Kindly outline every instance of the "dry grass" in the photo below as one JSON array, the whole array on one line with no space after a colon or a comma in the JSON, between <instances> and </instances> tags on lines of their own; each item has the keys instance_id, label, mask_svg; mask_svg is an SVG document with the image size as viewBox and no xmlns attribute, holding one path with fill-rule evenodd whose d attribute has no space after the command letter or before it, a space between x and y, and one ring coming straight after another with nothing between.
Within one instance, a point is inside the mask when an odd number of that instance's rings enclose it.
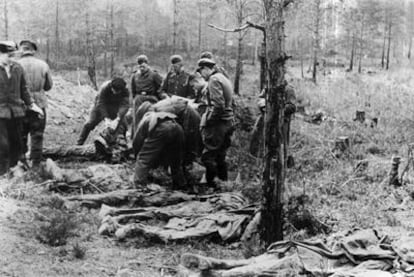
<instances>
[{"instance_id":1,"label":"dry grass","mask_svg":"<svg viewBox=\"0 0 414 277\"><path fill-rule=\"evenodd\" d=\"M288 173L287 183L294 193L306 193L312 201L311 208L323 220L333 225L335 229L389 226L401 225L392 213L384 212L389 208L400 204L402 198L407 197L409 193L405 188L397 189L388 187L387 178L391 163L391 155L399 155L405 158L407 151L407 145L413 141L414 131L414 123L411 119L414 115L412 107L413 98L410 94L410 87L414 86L413 70L404 68L394 72L380 72L375 75L361 75L349 73L336 73L328 76L317 85L300 79L294 81L299 97L309 104L308 111L322 110L336 120L316 125L311 125L300 120L294 120L292 128L292 151L297 163L295 168ZM349 136L351 143L351 152L337 159L332 152L334 140L339 136ZM378 128L371 128L353 121L357 109L366 110L368 117L379 117ZM355 170L360 160L368 162L367 169Z\"/></svg>"},{"instance_id":2,"label":"dry grass","mask_svg":"<svg viewBox=\"0 0 414 277\"><path fill-rule=\"evenodd\" d=\"M308 198L307 209L318 218L332 227L334 231L355 227L363 228L368 227L401 226L402 222L396 213L389 211L401 204L402 199L410 197L410 190L406 188L388 188L387 178L391 165L391 157L396 154L403 157L401 169L405 166L408 144L414 141L414 113L411 89L414 85L414 69L403 68L394 71L383 71L370 75L335 71L330 75L320 77L317 85L307 80L295 78L294 74L289 73L288 78L292 78L297 94L297 98L305 104L308 113L323 111L330 119L319 125L308 124L298 117L292 122L291 135L291 152L295 159L295 167L288 170L286 183L287 189L287 197L306 194ZM237 133L235 140L237 150L230 150L231 160L241 172L250 172L242 175L243 191L248 195L261 195L260 185L257 177L261 174L260 162L251 158L247 153L247 139L243 133ZM254 110L256 101L251 91L257 91L254 72L251 68L244 68L248 75L243 80L243 94L250 99L250 103ZM337 157L333 154L334 142L338 136L348 136L352 147L347 154ZM357 110L365 110L368 119L375 117L379 118L378 128L373 128L353 121ZM406 180L413 180L413 168ZM358 168L362 160L368 166Z\"/></svg>"}]
</instances>

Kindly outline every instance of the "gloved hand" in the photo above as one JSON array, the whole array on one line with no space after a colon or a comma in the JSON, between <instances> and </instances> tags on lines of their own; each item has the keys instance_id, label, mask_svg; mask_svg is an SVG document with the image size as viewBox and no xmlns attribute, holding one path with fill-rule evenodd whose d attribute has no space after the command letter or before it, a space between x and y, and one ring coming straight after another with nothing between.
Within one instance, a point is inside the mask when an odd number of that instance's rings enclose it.
<instances>
[{"instance_id":1,"label":"gloved hand","mask_svg":"<svg viewBox=\"0 0 414 277\"><path fill-rule=\"evenodd\" d=\"M37 113L40 118L44 118L44 113L42 109L35 103L33 103L29 106L29 110L33 111L33 112Z\"/></svg>"}]
</instances>

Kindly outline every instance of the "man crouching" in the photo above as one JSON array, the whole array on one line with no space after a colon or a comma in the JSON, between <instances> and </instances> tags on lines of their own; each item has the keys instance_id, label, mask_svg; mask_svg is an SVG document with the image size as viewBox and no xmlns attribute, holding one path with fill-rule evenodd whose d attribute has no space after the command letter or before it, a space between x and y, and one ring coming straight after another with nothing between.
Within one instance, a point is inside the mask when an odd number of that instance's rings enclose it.
<instances>
[{"instance_id":1,"label":"man crouching","mask_svg":"<svg viewBox=\"0 0 414 277\"><path fill-rule=\"evenodd\" d=\"M183 172L184 132L182 127L176 121L177 116L171 113L165 112L147 112L143 115L137 115L142 118L137 120L139 123L134 135L133 143L133 147L136 158L134 181L135 187L140 187L145 186L148 182L148 177L149 169L153 169L161 166L170 167L172 176L173 186L175 189L180 188L185 184L185 180ZM151 104L145 101L140 107L143 112L149 108ZM148 107L144 109L146 104Z\"/></svg>"}]
</instances>

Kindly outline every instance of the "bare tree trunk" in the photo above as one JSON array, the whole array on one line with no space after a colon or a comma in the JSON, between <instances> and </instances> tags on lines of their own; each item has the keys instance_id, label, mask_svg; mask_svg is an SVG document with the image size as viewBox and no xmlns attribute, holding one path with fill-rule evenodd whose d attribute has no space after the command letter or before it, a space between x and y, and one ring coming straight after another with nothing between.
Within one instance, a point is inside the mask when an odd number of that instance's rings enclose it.
<instances>
[{"instance_id":1,"label":"bare tree trunk","mask_svg":"<svg viewBox=\"0 0 414 277\"><path fill-rule=\"evenodd\" d=\"M95 90L98 90L96 79L96 65L94 51L93 46L91 40L91 30L89 20L89 13L87 12L85 16L86 34L86 50L88 75L93 86Z\"/></svg>"},{"instance_id":2,"label":"bare tree trunk","mask_svg":"<svg viewBox=\"0 0 414 277\"><path fill-rule=\"evenodd\" d=\"M411 59L411 53L413 36L414 20L414 2L412 1L410 1L409 6L409 20L408 29L409 43L409 47L407 57L409 59Z\"/></svg>"},{"instance_id":3,"label":"bare tree trunk","mask_svg":"<svg viewBox=\"0 0 414 277\"><path fill-rule=\"evenodd\" d=\"M387 49L386 66L386 70L390 69L389 68L390 57L391 41L391 37L392 39L391 35L392 23L390 18L388 29L388 44Z\"/></svg>"},{"instance_id":4,"label":"bare tree trunk","mask_svg":"<svg viewBox=\"0 0 414 277\"><path fill-rule=\"evenodd\" d=\"M178 0L173 0L174 7L173 22L173 46L172 48L173 54L176 53L177 47L177 41L178 23Z\"/></svg>"},{"instance_id":5,"label":"bare tree trunk","mask_svg":"<svg viewBox=\"0 0 414 277\"><path fill-rule=\"evenodd\" d=\"M320 31L321 11L321 0L315 0L314 4L315 6L315 13L316 15L314 21L314 25L313 36L314 34L313 41L313 62L312 79L315 84L317 80L317 72L318 58L318 54L320 47Z\"/></svg>"},{"instance_id":6,"label":"bare tree trunk","mask_svg":"<svg viewBox=\"0 0 414 277\"><path fill-rule=\"evenodd\" d=\"M301 72L301 77L303 80L304 76L304 60L303 55L304 55L303 51L303 47L302 46L298 46L300 47L300 56Z\"/></svg>"},{"instance_id":7,"label":"bare tree trunk","mask_svg":"<svg viewBox=\"0 0 414 277\"><path fill-rule=\"evenodd\" d=\"M387 29L386 31L387 24L384 24L384 30L383 43L382 50L381 63L381 67L384 68L385 66L385 53L386 41L386 37Z\"/></svg>"},{"instance_id":8,"label":"bare tree trunk","mask_svg":"<svg viewBox=\"0 0 414 277\"><path fill-rule=\"evenodd\" d=\"M106 4L105 15L105 23L103 47L104 47L103 67L103 75L106 79L108 75L108 65L107 61L108 55L108 42L109 24L109 18L108 13L109 5L108 0Z\"/></svg>"},{"instance_id":9,"label":"bare tree trunk","mask_svg":"<svg viewBox=\"0 0 414 277\"><path fill-rule=\"evenodd\" d=\"M199 11L198 9L199 14L198 23L198 47L199 53L203 50L201 49L202 39L202 7L201 0L199 0L198 5Z\"/></svg>"},{"instance_id":10,"label":"bare tree trunk","mask_svg":"<svg viewBox=\"0 0 414 277\"><path fill-rule=\"evenodd\" d=\"M353 70L354 60L355 53L356 49L356 41L355 34L353 34L352 39L352 44L351 55L350 60L349 71L352 71Z\"/></svg>"},{"instance_id":11,"label":"bare tree trunk","mask_svg":"<svg viewBox=\"0 0 414 277\"><path fill-rule=\"evenodd\" d=\"M224 38L223 36L224 42L223 40L224 54L224 64L226 68L228 65L228 57L227 40L228 36L227 32L224 32ZM227 18L225 18L224 21L224 27L227 28Z\"/></svg>"},{"instance_id":12,"label":"bare tree trunk","mask_svg":"<svg viewBox=\"0 0 414 277\"><path fill-rule=\"evenodd\" d=\"M8 5L7 0L4 0L4 32L5 40L8 40Z\"/></svg>"},{"instance_id":13,"label":"bare tree trunk","mask_svg":"<svg viewBox=\"0 0 414 277\"><path fill-rule=\"evenodd\" d=\"M47 32L46 47L46 61L49 65L50 63L50 43L49 32Z\"/></svg>"},{"instance_id":14,"label":"bare tree trunk","mask_svg":"<svg viewBox=\"0 0 414 277\"><path fill-rule=\"evenodd\" d=\"M107 60L108 52L107 54L108 50L108 46L107 48L108 41L107 34L105 31L104 44L104 50L103 67L103 76L106 78L108 75Z\"/></svg>"},{"instance_id":15,"label":"bare tree trunk","mask_svg":"<svg viewBox=\"0 0 414 277\"><path fill-rule=\"evenodd\" d=\"M114 40L114 11L113 0L111 0L110 13L110 41L109 45L111 53L110 68L110 77L112 78L114 75L114 57L115 53Z\"/></svg>"},{"instance_id":16,"label":"bare tree trunk","mask_svg":"<svg viewBox=\"0 0 414 277\"><path fill-rule=\"evenodd\" d=\"M56 69L60 68L59 67L59 62L60 46L59 27L59 0L56 0L56 4L55 23L55 55Z\"/></svg>"},{"instance_id":17,"label":"bare tree trunk","mask_svg":"<svg viewBox=\"0 0 414 277\"><path fill-rule=\"evenodd\" d=\"M268 89L266 94L265 135L265 147L263 179L263 198L261 215L260 230L262 240L268 245L273 242L283 239L283 195L285 175L285 164L284 149L285 139L282 133L282 125L284 121L285 90L286 82L284 78L286 55L284 51L284 43L285 37L284 30L283 11L284 1L280 0L263 0L265 8L266 16L265 28L266 30L266 57L268 81L267 79Z\"/></svg>"},{"instance_id":18,"label":"bare tree trunk","mask_svg":"<svg viewBox=\"0 0 414 277\"><path fill-rule=\"evenodd\" d=\"M364 30L364 23L362 20L361 25L361 31L359 44L360 44L359 62L358 69L358 73L362 73L362 64L363 50L363 46Z\"/></svg>"},{"instance_id":19,"label":"bare tree trunk","mask_svg":"<svg viewBox=\"0 0 414 277\"><path fill-rule=\"evenodd\" d=\"M243 41L243 36L240 32L239 34L238 41L238 47L236 64L236 68L234 84L234 92L236 95L240 95L239 88L240 80L242 69L242 59Z\"/></svg>"}]
</instances>

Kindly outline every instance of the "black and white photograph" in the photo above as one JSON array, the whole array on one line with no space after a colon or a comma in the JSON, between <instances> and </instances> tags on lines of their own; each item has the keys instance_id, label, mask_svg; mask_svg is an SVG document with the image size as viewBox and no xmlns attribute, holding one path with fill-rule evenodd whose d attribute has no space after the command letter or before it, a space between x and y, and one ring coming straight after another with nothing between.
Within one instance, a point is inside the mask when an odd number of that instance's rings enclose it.
<instances>
[{"instance_id":1,"label":"black and white photograph","mask_svg":"<svg viewBox=\"0 0 414 277\"><path fill-rule=\"evenodd\" d=\"M414 0L0 0L0 277L297 277L414 277L414 38Z\"/></svg>"}]
</instances>

